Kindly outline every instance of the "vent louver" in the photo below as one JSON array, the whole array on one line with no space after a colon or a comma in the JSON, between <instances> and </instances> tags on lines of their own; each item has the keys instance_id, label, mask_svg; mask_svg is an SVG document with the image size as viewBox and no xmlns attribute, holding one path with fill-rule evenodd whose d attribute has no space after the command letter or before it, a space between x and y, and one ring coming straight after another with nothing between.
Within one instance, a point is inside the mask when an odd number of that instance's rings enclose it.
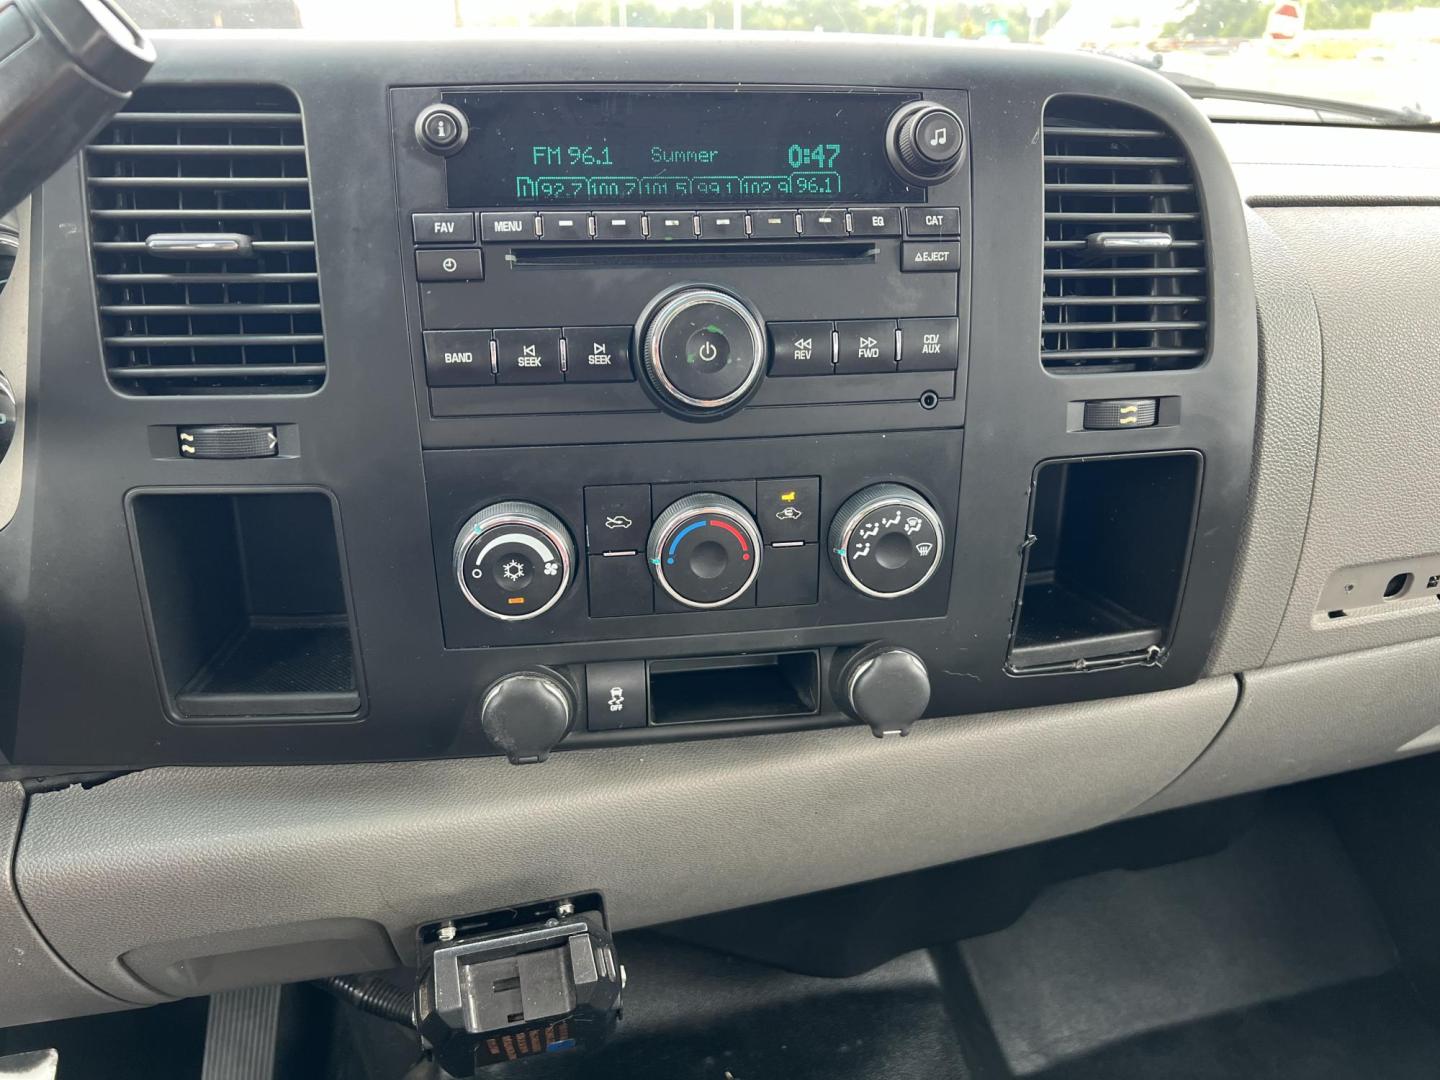
<instances>
[{"instance_id":1,"label":"vent louver","mask_svg":"<svg viewBox=\"0 0 1440 1080\"><path fill-rule=\"evenodd\" d=\"M1203 224L1193 171L1181 142L1151 115L1131 107L1093 99L1060 96L1047 105L1044 120L1044 254L1041 356L1044 367L1059 372L1130 372L1191 368L1203 362L1208 342L1208 282Z\"/></svg>"},{"instance_id":2,"label":"vent louver","mask_svg":"<svg viewBox=\"0 0 1440 1080\"><path fill-rule=\"evenodd\" d=\"M325 352L306 154L299 105L289 91L268 87L160 88L142 88L85 151L93 259L106 368L113 384L123 392L145 395L287 393L313 391L325 377Z\"/></svg>"}]
</instances>

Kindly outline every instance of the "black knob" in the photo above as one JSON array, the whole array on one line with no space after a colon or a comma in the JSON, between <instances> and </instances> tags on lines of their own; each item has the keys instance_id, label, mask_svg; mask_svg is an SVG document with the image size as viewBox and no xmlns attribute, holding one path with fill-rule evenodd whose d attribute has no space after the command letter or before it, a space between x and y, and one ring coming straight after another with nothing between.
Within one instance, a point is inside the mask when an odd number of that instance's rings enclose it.
<instances>
[{"instance_id":1,"label":"black knob","mask_svg":"<svg viewBox=\"0 0 1440 1080\"><path fill-rule=\"evenodd\" d=\"M714 419L739 410L759 385L766 364L766 336L762 320L745 302L730 294L710 286L684 287L657 297L641 318L642 367L650 390L664 408L686 419Z\"/></svg>"},{"instance_id":2,"label":"black knob","mask_svg":"<svg viewBox=\"0 0 1440 1080\"><path fill-rule=\"evenodd\" d=\"M507 622L533 618L552 608L564 594L572 578L576 554L567 529L555 515L533 504L515 501L494 504L473 515L460 529L453 551L455 578L469 604L489 616Z\"/></svg>"},{"instance_id":3,"label":"black knob","mask_svg":"<svg viewBox=\"0 0 1440 1080\"><path fill-rule=\"evenodd\" d=\"M923 101L908 104L892 117L887 134L887 148L892 166L905 179L923 185L935 184L953 174L959 167L965 147L965 133L962 121L956 113L946 107Z\"/></svg>"},{"instance_id":4,"label":"black knob","mask_svg":"<svg viewBox=\"0 0 1440 1080\"><path fill-rule=\"evenodd\" d=\"M832 522L829 538L830 555L835 571L857 591L879 599L895 599L915 592L934 575L944 554L944 528L938 513L922 495L897 483L876 484L853 495L842 504Z\"/></svg>"},{"instance_id":5,"label":"black knob","mask_svg":"<svg viewBox=\"0 0 1440 1080\"><path fill-rule=\"evenodd\" d=\"M493 683L484 693L479 706L481 728L492 744L507 756L512 764L536 763L544 761L569 730L575 714L574 695L567 682L556 673L547 669L539 668L505 676Z\"/></svg>"},{"instance_id":6,"label":"black knob","mask_svg":"<svg viewBox=\"0 0 1440 1080\"><path fill-rule=\"evenodd\" d=\"M926 667L921 657L906 649L876 643L839 658L833 690L835 698L846 713L870 726L876 737L892 734L906 735L913 723L923 715L930 698L930 683Z\"/></svg>"},{"instance_id":7,"label":"black knob","mask_svg":"<svg viewBox=\"0 0 1440 1080\"><path fill-rule=\"evenodd\" d=\"M467 142L469 133L468 123L464 114L454 107L446 104L435 104L423 109L416 121L415 130L416 139L425 150L443 156L449 156L459 151Z\"/></svg>"},{"instance_id":8,"label":"black knob","mask_svg":"<svg viewBox=\"0 0 1440 1080\"><path fill-rule=\"evenodd\" d=\"M647 556L657 582L666 593L680 603L693 608L719 608L736 600L750 587L758 574L762 553L758 526L745 508L732 499L712 493L701 493L684 497L664 510L656 519L647 544Z\"/></svg>"}]
</instances>

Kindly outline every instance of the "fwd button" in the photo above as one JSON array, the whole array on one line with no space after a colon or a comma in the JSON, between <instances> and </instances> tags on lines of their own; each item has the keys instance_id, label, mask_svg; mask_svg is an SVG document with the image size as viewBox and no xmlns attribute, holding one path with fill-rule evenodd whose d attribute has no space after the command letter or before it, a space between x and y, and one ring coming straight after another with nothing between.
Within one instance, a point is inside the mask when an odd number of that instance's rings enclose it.
<instances>
[{"instance_id":1,"label":"fwd button","mask_svg":"<svg viewBox=\"0 0 1440 1080\"><path fill-rule=\"evenodd\" d=\"M567 327L563 330L566 350L566 365L565 382L580 382L630 381L634 378L631 362L631 327Z\"/></svg>"}]
</instances>

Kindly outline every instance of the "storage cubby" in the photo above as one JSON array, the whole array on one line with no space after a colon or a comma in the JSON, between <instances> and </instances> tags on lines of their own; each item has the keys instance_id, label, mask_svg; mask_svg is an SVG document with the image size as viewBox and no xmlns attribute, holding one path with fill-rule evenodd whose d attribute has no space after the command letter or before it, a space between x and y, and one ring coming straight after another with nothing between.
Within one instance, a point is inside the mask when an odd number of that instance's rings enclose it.
<instances>
[{"instance_id":1,"label":"storage cubby","mask_svg":"<svg viewBox=\"0 0 1440 1080\"><path fill-rule=\"evenodd\" d=\"M330 495L316 491L232 493L142 493L131 497L130 506L154 646L166 693L178 720L213 721L259 718L341 716L355 713L360 706L354 643L341 564L336 516Z\"/></svg>"},{"instance_id":2,"label":"storage cubby","mask_svg":"<svg viewBox=\"0 0 1440 1080\"><path fill-rule=\"evenodd\" d=\"M1036 469L1021 593L1008 659L1013 671L1042 670L1078 662L1139 660L1166 643L1178 608L1190 548L1201 473L1201 456L1195 452L1050 461Z\"/></svg>"}]
</instances>

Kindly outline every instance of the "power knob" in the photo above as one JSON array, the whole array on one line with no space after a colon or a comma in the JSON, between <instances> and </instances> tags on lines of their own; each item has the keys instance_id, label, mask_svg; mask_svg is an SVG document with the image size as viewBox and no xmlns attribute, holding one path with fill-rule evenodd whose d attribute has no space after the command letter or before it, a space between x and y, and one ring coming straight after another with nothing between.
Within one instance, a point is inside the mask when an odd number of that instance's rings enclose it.
<instances>
[{"instance_id":1,"label":"power knob","mask_svg":"<svg viewBox=\"0 0 1440 1080\"><path fill-rule=\"evenodd\" d=\"M926 186L936 184L953 174L959 167L965 147L965 130L960 117L949 108L931 102L919 101L905 106L892 116L887 132L887 151L892 167L906 180Z\"/></svg>"},{"instance_id":2,"label":"power knob","mask_svg":"<svg viewBox=\"0 0 1440 1080\"><path fill-rule=\"evenodd\" d=\"M566 527L554 514L530 503L515 501L492 504L471 517L460 530L452 552L457 583L468 602L487 616L504 621L522 621L545 613L562 598L573 577L576 552Z\"/></svg>"}]
</instances>

